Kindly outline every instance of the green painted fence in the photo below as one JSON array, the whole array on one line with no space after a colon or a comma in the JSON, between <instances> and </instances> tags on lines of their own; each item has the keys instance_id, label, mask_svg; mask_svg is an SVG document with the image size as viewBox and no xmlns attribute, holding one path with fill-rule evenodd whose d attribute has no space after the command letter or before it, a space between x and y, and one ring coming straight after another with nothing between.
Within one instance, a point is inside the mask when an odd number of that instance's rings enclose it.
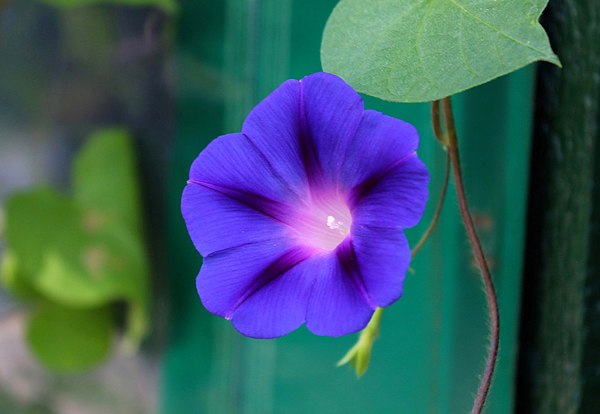
<instances>
[{"instance_id":1,"label":"green painted fence","mask_svg":"<svg viewBox=\"0 0 600 414\"><path fill-rule=\"evenodd\" d=\"M169 244L171 317L172 327L169 347L164 360L161 396L161 414L242 414L469 413L487 352L487 308L480 281L460 219L457 203L451 191L438 229L413 263L414 274L407 274L404 296L384 313L381 335L374 347L371 365L365 376L358 381L351 370L334 366L357 337L330 338L314 336L303 328L283 338L272 340L254 340L241 337L228 322L209 314L202 307L195 289L195 278L202 261L192 245L179 212L179 202L191 162L212 139L224 133L239 131L243 120L251 108L287 78L299 78L320 70L319 54L321 34L327 18L335 4L335 0L230 0L215 2L184 0L178 25L177 76L177 129L170 183ZM508 414L513 409L517 339L532 103L532 68L525 69L457 96L454 100L463 159L467 192L498 290L501 313L502 336L500 357L487 414ZM420 155L432 174L431 200L422 224L407 233L412 244L420 237L432 216L443 179L445 154L432 136L428 104L395 104L366 97L366 106L413 123L421 133Z\"/></svg>"}]
</instances>

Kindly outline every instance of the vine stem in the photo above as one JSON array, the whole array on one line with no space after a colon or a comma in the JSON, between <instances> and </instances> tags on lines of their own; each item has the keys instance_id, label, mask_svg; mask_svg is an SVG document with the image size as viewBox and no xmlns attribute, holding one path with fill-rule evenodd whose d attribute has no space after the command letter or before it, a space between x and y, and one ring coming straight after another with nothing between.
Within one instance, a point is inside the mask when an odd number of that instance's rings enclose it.
<instances>
[{"instance_id":1,"label":"vine stem","mask_svg":"<svg viewBox=\"0 0 600 414\"><path fill-rule=\"evenodd\" d=\"M411 260L423 246L435 228L441 213L445 198L449 181L451 162L450 155L449 151L447 154L445 176L443 185L439 201L433 218L429 226L419 241L411 251Z\"/></svg>"},{"instance_id":2,"label":"vine stem","mask_svg":"<svg viewBox=\"0 0 600 414\"><path fill-rule=\"evenodd\" d=\"M490 317L490 346L487 363L471 414L480 414L483 409L490 387L498 355L500 332L499 313L497 299L493 282L469 209L465 193L458 147L458 143L450 96L442 99L442 107L445 121L446 131L443 143L447 146L449 155L451 159L454 174L455 186L461 214L467 233L480 269L487 297ZM433 101L432 106L432 114L437 114L437 120L433 120L436 135L439 130L439 101Z\"/></svg>"},{"instance_id":3,"label":"vine stem","mask_svg":"<svg viewBox=\"0 0 600 414\"><path fill-rule=\"evenodd\" d=\"M445 175L444 181L438 204L433 218L428 228L411 252L411 260L423 246L428 239L435 227L439 219L444 202L448 186L451 166L451 157L450 152L447 152ZM444 146L447 150L447 141L446 136L443 132L440 123L439 101L432 101L432 123L434 135Z\"/></svg>"}]
</instances>

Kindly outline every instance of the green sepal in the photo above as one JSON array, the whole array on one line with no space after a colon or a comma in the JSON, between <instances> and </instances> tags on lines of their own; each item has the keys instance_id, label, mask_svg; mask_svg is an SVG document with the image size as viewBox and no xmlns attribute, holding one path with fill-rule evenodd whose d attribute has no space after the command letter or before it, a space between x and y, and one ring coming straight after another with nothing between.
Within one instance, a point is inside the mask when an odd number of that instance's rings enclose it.
<instances>
[{"instance_id":1,"label":"green sepal","mask_svg":"<svg viewBox=\"0 0 600 414\"><path fill-rule=\"evenodd\" d=\"M360 334L357 342L345 355L337 364L337 366L341 366L347 363L350 363L350 367L355 368L356 375L360 378L366 371L369 365L372 348L374 342L378 336L380 328L381 318L383 312L383 308L377 308L367 326Z\"/></svg>"}]
</instances>

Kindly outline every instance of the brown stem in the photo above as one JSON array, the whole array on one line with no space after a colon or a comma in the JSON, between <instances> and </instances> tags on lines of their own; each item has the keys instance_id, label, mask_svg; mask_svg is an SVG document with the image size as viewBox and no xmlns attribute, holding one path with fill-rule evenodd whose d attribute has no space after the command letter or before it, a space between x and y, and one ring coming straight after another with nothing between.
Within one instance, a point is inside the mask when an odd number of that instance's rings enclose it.
<instances>
[{"instance_id":1,"label":"brown stem","mask_svg":"<svg viewBox=\"0 0 600 414\"><path fill-rule=\"evenodd\" d=\"M446 163L445 177L439 201L433 218L428 228L419 241L411 251L411 260L423 246L428 239L435 227L439 219L444 202L446 194L449 181L451 162L450 156L450 152L447 152Z\"/></svg>"},{"instance_id":2,"label":"brown stem","mask_svg":"<svg viewBox=\"0 0 600 414\"><path fill-rule=\"evenodd\" d=\"M448 144L448 140L447 136L443 131L440 122L440 102L441 101L437 100L432 102L431 112L432 118L432 125L434 134L437 140L441 143L446 147Z\"/></svg>"},{"instance_id":3,"label":"brown stem","mask_svg":"<svg viewBox=\"0 0 600 414\"><path fill-rule=\"evenodd\" d=\"M490 314L491 328L490 348L487 363L479 390L471 414L480 414L483 409L490 387L496 363L498 351L500 330L499 325L499 313L496 295L492 279L487 265L486 260L473 223L467 202L464 188L458 148L458 144L450 97L442 99L442 104L446 128L446 134L448 141L448 151L451 157L454 174L455 185L461 213L466 230L480 268L486 292Z\"/></svg>"}]
</instances>

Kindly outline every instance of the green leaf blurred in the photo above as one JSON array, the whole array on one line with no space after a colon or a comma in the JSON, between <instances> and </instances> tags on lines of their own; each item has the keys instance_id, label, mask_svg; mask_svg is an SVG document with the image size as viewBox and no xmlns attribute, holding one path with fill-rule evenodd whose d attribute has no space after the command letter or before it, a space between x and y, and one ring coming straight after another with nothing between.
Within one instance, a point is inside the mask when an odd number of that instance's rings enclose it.
<instances>
[{"instance_id":1,"label":"green leaf blurred","mask_svg":"<svg viewBox=\"0 0 600 414\"><path fill-rule=\"evenodd\" d=\"M50 299L74 307L91 307L101 305L120 298L140 298L145 282L145 258L140 240L119 226L102 220L105 215L92 212L85 213L77 204L53 189L44 188L15 196L7 203L7 237L8 243L23 270L23 276L30 278L29 282Z\"/></svg>"},{"instance_id":2,"label":"green leaf blurred","mask_svg":"<svg viewBox=\"0 0 600 414\"><path fill-rule=\"evenodd\" d=\"M9 249L2 262L2 276L0 280L7 289L27 297L37 299L39 304L48 301L69 309L68 313L51 310L52 318L79 312L84 316L116 301L124 301L128 306L126 336L128 348L135 349L147 334L149 326L149 266L143 239L139 185L135 164L135 154L129 132L120 128L109 128L94 133L75 158L72 172L73 196L69 197L52 188L43 187L13 196L6 204L6 238ZM45 346L40 341L33 349L37 354ZM44 361L48 358L39 356Z\"/></svg>"},{"instance_id":3,"label":"green leaf blurred","mask_svg":"<svg viewBox=\"0 0 600 414\"><path fill-rule=\"evenodd\" d=\"M61 250L78 250L81 241L79 237L75 237L83 223L83 214L76 204L66 196L51 188L45 187L15 195L7 201L5 209L6 219L5 235L9 247L16 257L24 276L34 278L43 265L46 248L54 246Z\"/></svg>"},{"instance_id":4,"label":"green leaf blurred","mask_svg":"<svg viewBox=\"0 0 600 414\"><path fill-rule=\"evenodd\" d=\"M102 238L101 244L111 258L103 269L106 280L118 287L118 293L129 302L129 308L127 332L129 345L135 349L148 331L148 264L143 242L140 194L133 144L128 131L123 128L109 128L95 132L75 159L72 178L74 198L87 212L84 220L89 229L96 229ZM88 259L99 260L106 254L90 245L86 254Z\"/></svg>"},{"instance_id":5,"label":"green leaf blurred","mask_svg":"<svg viewBox=\"0 0 600 414\"><path fill-rule=\"evenodd\" d=\"M137 234L141 231L140 202L139 184L136 171L134 151L128 131L122 128L110 128L95 132L75 160L72 171L72 178L74 198L83 207L97 215L95 219L100 220L99 226L108 223L130 226L131 230Z\"/></svg>"},{"instance_id":6,"label":"green leaf blurred","mask_svg":"<svg viewBox=\"0 0 600 414\"><path fill-rule=\"evenodd\" d=\"M561 66L557 56L552 52L547 35L538 20L549 0L341 0L330 16L323 35L321 54L323 69L341 77L359 92L387 100L402 102L418 102L435 100L460 92L516 70L534 61L543 60Z\"/></svg>"},{"instance_id":7,"label":"green leaf blurred","mask_svg":"<svg viewBox=\"0 0 600 414\"><path fill-rule=\"evenodd\" d=\"M0 265L0 282L5 290L18 297L27 300L38 299L40 296L31 284L30 280L31 279L22 274L22 269L20 269L16 255L11 251L4 251Z\"/></svg>"},{"instance_id":8,"label":"green leaf blurred","mask_svg":"<svg viewBox=\"0 0 600 414\"><path fill-rule=\"evenodd\" d=\"M145 7L152 6L160 8L168 13L176 13L179 7L177 0L40 0L42 2L55 7L64 8L69 8L94 5L97 4L113 4L127 6Z\"/></svg>"},{"instance_id":9,"label":"green leaf blurred","mask_svg":"<svg viewBox=\"0 0 600 414\"><path fill-rule=\"evenodd\" d=\"M109 307L104 307L84 310L80 309L73 309L52 304L46 304L35 312L30 321L27 331L27 341L37 357L46 365L56 371L67 373L75 373L91 367L97 364L107 357L111 347L112 337L112 317Z\"/></svg>"}]
</instances>

